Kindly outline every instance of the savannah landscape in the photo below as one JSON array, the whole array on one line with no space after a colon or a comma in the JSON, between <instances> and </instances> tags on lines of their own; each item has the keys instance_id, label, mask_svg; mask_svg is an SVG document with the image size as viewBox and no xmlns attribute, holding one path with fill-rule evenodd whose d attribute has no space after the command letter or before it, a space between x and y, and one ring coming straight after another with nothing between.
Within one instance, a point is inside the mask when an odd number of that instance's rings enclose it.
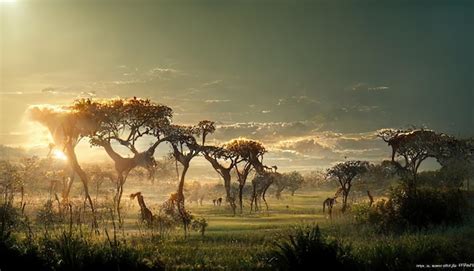
<instances>
[{"instance_id":1,"label":"savannah landscape","mask_svg":"<svg viewBox=\"0 0 474 271\"><path fill-rule=\"evenodd\" d=\"M472 37L466 34L472 23L473 5L467 1L439 2L305 1L217 2L168 1L102 2L17 1L0 1L2 41L0 84L0 270L9 270L474 270L474 193L471 186L474 173L474 150L472 102Z\"/></svg>"}]
</instances>

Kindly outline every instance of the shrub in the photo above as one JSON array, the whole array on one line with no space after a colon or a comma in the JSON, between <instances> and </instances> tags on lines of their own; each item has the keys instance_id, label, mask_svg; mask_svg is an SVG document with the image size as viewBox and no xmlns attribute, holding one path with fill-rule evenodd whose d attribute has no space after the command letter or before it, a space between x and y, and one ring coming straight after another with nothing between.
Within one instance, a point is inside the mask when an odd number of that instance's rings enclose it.
<instances>
[{"instance_id":1,"label":"shrub","mask_svg":"<svg viewBox=\"0 0 474 271\"><path fill-rule=\"evenodd\" d=\"M192 229L199 232L203 237L206 229L208 225L208 223L205 218L202 217L200 218L193 219L192 224Z\"/></svg>"},{"instance_id":2,"label":"shrub","mask_svg":"<svg viewBox=\"0 0 474 271\"><path fill-rule=\"evenodd\" d=\"M48 235L40 242L43 250L43 255L53 260L53 265L55 270L145 270L163 270L163 264L156 259L153 261L149 260L138 250L119 242L95 242L90 237L80 234L73 230L66 231L62 230L57 236L53 237Z\"/></svg>"},{"instance_id":3,"label":"shrub","mask_svg":"<svg viewBox=\"0 0 474 271\"><path fill-rule=\"evenodd\" d=\"M289 240L284 241L276 245L278 248L271 252L269 258L269 264L274 268L281 270L301 270L311 266L315 267L319 266L323 267L330 266L335 270L354 270L356 266L351 253L351 248L335 240L330 240L326 237L322 235L318 226L313 227L300 228L293 234L289 235Z\"/></svg>"},{"instance_id":4,"label":"shrub","mask_svg":"<svg viewBox=\"0 0 474 271\"><path fill-rule=\"evenodd\" d=\"M463 247L458 243L451 240L447 240L434 236L412 235L407 235L395 239L389 238L385 240L367 245L360 249L354 250L356 255L362 264L362 269L367 270L416 270L416 264L442 264L463 262L467 259L472 259L473 254L467 249Z\"/></svg>"},{"instance_id":5,"label":"shrub","mask_svg":"<svg viewBox=\"0 0 474 271\"><path fill-rule=\"evenodd\" d=\"M6 202L0 206L0 241L6 240L10 238L11 233L15 230L20 226L22 226L22 216L20 212L17 208L13 207L10 202Z\"/></svg>"},{"instance_id":6,"label":"shrub","mask_svg":"<svg viewBox=\"0 0 474 271\"><path fill-rule=\"evenodd\" d=\"M446 226L461 223L466 212L467 202L465 195L461 191L455 190L443 190L428 188L419 189L410 196L403 187L398 187L391 191L389 200L382 200L373 205L372 207L356 206L353 210L356 222L362 224L371 224L378 230L382 232L405 230L409 228L421 229L439 225Z\"/></svg>"},{"instance_id":7,"label":"shrub","mask_svg":"<svg viewBox=\"0 0 474 271\"><path fill-rule=\"evenodd\" d=\"M62 219L59 214L58 214L54 211L53 202L52 200L48 200L38 212L37 211L36 217L37 221L42 224L48 226L58 222L62 222Z\"/></svg>"}]
</instances>

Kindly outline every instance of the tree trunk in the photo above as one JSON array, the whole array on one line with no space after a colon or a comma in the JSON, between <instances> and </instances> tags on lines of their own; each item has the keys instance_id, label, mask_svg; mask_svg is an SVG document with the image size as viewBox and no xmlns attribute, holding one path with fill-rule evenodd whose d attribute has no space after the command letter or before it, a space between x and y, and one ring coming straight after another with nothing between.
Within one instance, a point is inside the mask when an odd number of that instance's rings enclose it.
<instances>
[{"instance_id":1,"label":"tree trunk","mask_svg":"<svg viewBox=\"0 0 474 271\"><path fill-rule=\"evenodd\" d=\"M98 227L94 206L91 198L89 193L88 184L88 178L86 174L80 166L77 160L77 159L76 155L74 151L74 147L70 144L66 144L66 152L70 163L72 168L78 175L83 183L85 196L87 201L88 201L91 208L93 220L93 226L96 230Z\"/></svg>"},{"instance_id":2,"label":"tree trunk","mask_svg":"<svg viewBox=\"0 0 474 271\"><path fill-rule=\"evenodd\" d=\"M231 178L230 171L220 171L222 172L222 176L224 181L224 185L226 193L226 200L229 204L232 210L234 215L235 215L236 208L235 203L231 194Z\"/></svg>"},{"instance_id":3,"label":"tree trunk","mask_svg":"<svg viewBox=\"0 0 474 271\"><path fill-rule=\"evenodd\" d=\"M183 170L182 170L179 184L178 189L178 199L182 199L184 203L184 186L185 178L187 171L189 168L189 163L185 163L184 165L183 163Z\"/></svg>"},{"instance_id":4,"label":"tree trunk","mask_svg":"<svg viewBox=\"0 0 474 271\"><path fill-rule=\"evenodd\" d=\"M257 185L253 184L253 188L251 200L251 207L250 212L252 212L254 204L255 201L255 211L257 211L256 193L256 186Z\"/></svg>"},{"instance_id":5,"label":"tree trunk","mask_svg":"<svg viewBox=\"0 0 474 271\"><path fill-rule=\"evenodd\" d=\"M242 198L243 196L243 192L244 184L240 183L239 184L239 198L240 212L242 215L243 211L243 202Z\"/></svg>"},{"instance_id":6,"label":"tree trunk","mask_svg":"<svg viewBox=\"0 0 474 271\"><path fill-rule=\"evenodd\" d=\"M66 178L66 187L63 191L62 195L62 199L63 203L65 203L69 202L69 195L72 187L73 181L74 183L75 176L74 171L69 178L69 182L68 180L67 182L68 178Z\"/></svg>"},{"instance_id":7,"label":"tree trunk","mask_svg":"<svg viewBox=\"0 0 474 271\"><path fill-rule=\"evenodd\" d=\"M178 187L177 196L177 207L181 217L183 225L185 239L187 236L188 225L189 225L186 211L185 207L184 188L185 177L188 169L189 169L189 163L184 163L183 165L183 169L181 173L180 182Z\"/></svg>"},{"instance_id":8,"label":"tree trunk","mask_svg":"<svg viewBox=\"0 0 474 271\"><path fill-rule=\"evenodd\" d=\"M123 192L123 186L125 182L126 176L123 175L123 173L120 173L117 180L117 189L115 197L115 206L119 223L119 227L121 228L123 224L123 221L121 215L121 209L120 205Z\"/></svg>"}]
</instances>

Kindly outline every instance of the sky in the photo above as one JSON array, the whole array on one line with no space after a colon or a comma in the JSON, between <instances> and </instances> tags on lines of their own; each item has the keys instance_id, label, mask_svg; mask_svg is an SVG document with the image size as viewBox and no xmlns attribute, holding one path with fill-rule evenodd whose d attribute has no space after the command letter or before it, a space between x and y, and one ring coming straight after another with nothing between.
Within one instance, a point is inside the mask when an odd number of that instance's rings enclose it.
<instances>
[{"instance_id":1,"label":"sky","mask_svg":"<svg viewBox=\"0 0 474 271\"><path fill-rule=\"evenodd\" d=\"M173 107L175 123L192 124L202 119L217 121L218 129L212 139L216 144L239 136L262 140L270 150L265 159L286 169L309 169L323 167L345 159L381 160L388 157L390 151L384 142L375 136L378 129L392 127L422 126L463 137L474 136L473 108L474 60L474 3L470 1L133 1L0 1L0 144L35 149L45 148L48 142L46 130L28 120L25 113L30 106L41 104L68 105L78 98L143 97ZM91 150L86 141L81 147L86 154L99 150Z\"/></svg>"}]
</instances>

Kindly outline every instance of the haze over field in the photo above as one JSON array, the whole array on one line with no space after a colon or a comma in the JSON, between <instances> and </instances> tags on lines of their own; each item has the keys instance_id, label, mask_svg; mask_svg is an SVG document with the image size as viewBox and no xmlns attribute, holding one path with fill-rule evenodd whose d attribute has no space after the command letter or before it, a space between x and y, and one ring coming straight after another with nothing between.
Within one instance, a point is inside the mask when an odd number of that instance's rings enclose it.
<instances>
[{"instance_id":1,"label":"haze over field","mask_svg":"<svg viewBox=\"0 0 474 271\"><path fill-rule=\"evenodd\" d=\"M189 2L185 1L161 2L144 1L141 5L108 1L89 3L49 1L9 1L0 4L1 57L0 86L0 144L24 147L31 153L44 154L50 141L48 133L42 126L29 122L25 113L30 106L41 104L66 105L78 98L144 97L173 107L175 123L191 124L203 119L216 120L218 127L210 142L223 142L239 136L260 140L271 150L265 158L268 164L278 164L281 170L322 168L347 158L378 161L388 157L387 145L375 136L379 128L421 125L455 135L470 136L474 133L472 105L473 96L474 38L468 34L473 28L473 3L460 1L458 5L417 2L372 3L341 1L334 3L323 1L290 3L282 2L249 2L227 3L212 1ZM108 159L103 151L83 143L77 148L80 159ZM197 159L191 173L198 172L205 161ZM156 155L163 155L168 151L163 145Z\"/></svg>"}]
</instances>

